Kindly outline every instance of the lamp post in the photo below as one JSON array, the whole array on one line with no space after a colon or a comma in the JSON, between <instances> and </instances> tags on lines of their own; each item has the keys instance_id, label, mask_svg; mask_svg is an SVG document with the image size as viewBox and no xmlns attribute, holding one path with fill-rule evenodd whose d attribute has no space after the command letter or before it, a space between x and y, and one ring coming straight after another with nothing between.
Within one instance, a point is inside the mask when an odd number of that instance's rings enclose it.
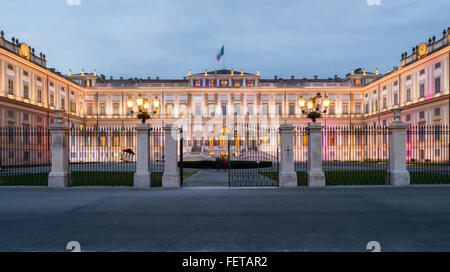
<instances>
[{"instance_id":1,"label":"lamp post","mask_svg":"<svg viewBox=\"0 0 450 272\"><path fill-rule=\"evenodd\" d=\"M152 100L153 107L152 116L149 113L149 109L150 105L148 99L144 98L139 94L136 99L136 103L138 107L138 109L137 118L141 120L143 124L145 123L147 119L149 119L153 116L154 117L158 116L159 112L160 101L157 96ZM127 106L131 113L134 113L133 109L134 103L133 99L130 96L127 100Z\"/></svg>"},{"instance_id":2,"label":"lamp post","mask_svg":"<svg viewBox=\"0 0 450 272\"><path fill-rule=\"evenodd\" d=\"M315 124L316 120L316 119L320 118L322 113L326 113L330 104L330 100L326 94L322 99L321 93L320 95L319 91L316 96L309 98L306 102L305 99L301 96L299 97L298 102L299 107L302 109L302 113L307 113L307 117L311 119Z\"/></svg>"}]
</instances>

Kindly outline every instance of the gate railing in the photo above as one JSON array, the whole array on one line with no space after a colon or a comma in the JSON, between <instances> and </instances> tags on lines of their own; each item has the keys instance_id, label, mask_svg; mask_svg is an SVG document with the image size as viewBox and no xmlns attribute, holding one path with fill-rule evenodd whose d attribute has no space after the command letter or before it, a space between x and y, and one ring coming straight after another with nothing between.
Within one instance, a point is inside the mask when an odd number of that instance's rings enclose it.
<instances>
[{"instance_id":1,"label":"gate railing","mask_svg":"<svg viewBox=\"0 0 450 272\"><path fill-rule=\"evenodd\" d=\"M410 176L411 184L429 184L433 183L437 184L450 183L450 140L450 131L448 126L440 125L436 125L432 126L411 126L406 129L406 154L407 166Z\"/></svg>"},{"instance_id":2,"label":"gate railing","mask_svg":"<svg viewBox=\"0 0 450 272\"><path fill-rule=\"evenodd\" d=\"M367 126L345 126L341 127L325 127L322 131L322 154L323 170L325 173L327 185L379 185L386 184L388 180L389 158L389 132L387 127Z\"/></svg>"},{"instance_id":3,"label":"gate railing","mask_svg":"<svg viewBox=\"0 0 450 272\"><path fill-rule=\"evenodd\" d=\"M297 176L297 182L298 186L306 186L307 184L306 178L308 153L308 132L306 127L296 127L293 132L294 162L295 169Z\"/></svg>"},{"instance_id":4,"label":"gate railing","mask_svg":"<svg viewBox=\"0 0 450 272\"><path fill-rule=\"evenodd\" d=\"M51 169L51 134L47 128L43 127L24 127L0 127L0 186L9 185L47 185L48 175Z\"/></svg>"},{"instance_id":5,"label":"gate railing","mask_svg":"<svg viewBox=\"0 0 450 272\"><path fill-rule=\"evenodd\" d=\"M73 186L97 186L102 185L129 186L133 186L133 176L136 169L136 133L133 127L89 127L85 128L72 128L68 131L69 143L69 166Z\"/></svg>"}]
</instances>

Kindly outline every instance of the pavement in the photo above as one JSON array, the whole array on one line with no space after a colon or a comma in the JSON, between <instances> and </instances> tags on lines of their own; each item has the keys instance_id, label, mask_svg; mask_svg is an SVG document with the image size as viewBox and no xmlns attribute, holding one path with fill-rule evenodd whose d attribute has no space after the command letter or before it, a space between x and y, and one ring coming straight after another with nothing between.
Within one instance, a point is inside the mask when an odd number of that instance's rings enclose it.
<instances>
[{"instance_id":1,"label":"pavement","mask_svg":"<svg viewBox=\"0 0 450 272\"><path fill-rule=\"evenodd\" d=\"M228 176L228 172L224 170L208 169L200 169L190 170L185 169L186 172L195 172L195 174L183 180L183 187L225 187L229 186Z\"/></svg>"},{"instance_id":2,"label":"pavement","mask_svg":"<svg viewBox=\"0 0 450 272\"><path fill-rule=\"evenodd\" d=\"M64 189L0 187L0 251L65 251L68 241L79 241L82 251L360 251L365 252L368 241L378 241L382 251L450 251L450 186L412 186L405 188L396 188L385 186L363 187L338 187L316 189L306 188L289 189L267 188L210 188L206 189L184 188L180 190L117 188L68 188Z\"/></svg>"}]
</instances>

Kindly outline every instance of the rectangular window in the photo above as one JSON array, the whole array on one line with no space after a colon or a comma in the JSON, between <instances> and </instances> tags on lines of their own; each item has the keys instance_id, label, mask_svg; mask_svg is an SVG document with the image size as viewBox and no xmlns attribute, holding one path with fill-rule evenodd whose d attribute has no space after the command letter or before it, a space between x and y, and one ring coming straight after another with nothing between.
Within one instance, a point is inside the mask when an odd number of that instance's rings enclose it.
<instances>
[{"instance_id":1,"label":"rectangular window","mask_svg":"<svg viewBox=\"0 0 450 272\"><path fill-rule=\"evenodd\" d=\"M195 107L195 115L199 115L198 116L202 114L201 111L201 105L200 104L196 104Z\"/></svg>"},{"instance_id":2,"label":"rectangular window","mask_svg":"<svg viewBox=\"0 0 450 272\"><path fill-rule=\"evenodd\" d=\"M23 97L27 99L29 98L29 86L26 84L24 84L23 89Z\"/></svg>"},{"instance_id":3,"label":"rectangular window","mask_svg":"<svg viewBox=\"0 0 450 272\"><path fill-rule=\"evenodd\" d=\"M386 97L383 97L383 109L387 108L387 101Z\"/></svg>"},{"instance_id":4,"label":"rectangular window","mask_svg":"<svg viewBox=\"0 0 450 272\"><path fill-rule=\"evenodd\" d=\"M439 62L435 64L435 69L437 69L441 67L441 62Z\"/></svg>"},{"instance_id":5,"label":"rectangular window","mask_svg":"<svg viewBox=\"0 0 450 272\"><path fill-rule=\"evenodd\" d=\"M406 91L406 100L407 102L411 101L411 90L409 87Z\"/></svg>"},{"instance_id":6,"label":"rectangular window","mask_svg":"<svg viewBox=\"0 0 450 272\"><path fill-rule=\"evenodd\" d=\"M334 115L335 113L335 106L333 103L331 106L330 104L329 113L330 115Z\"/></svg>"},{"instance_id":7,"label":"rectangular window","mask_svg":"<svg viewBox=\"0 0 450 272\"><path fill-rule=\"evenodd\" d=\"M361 105L360 104L356 104L355 107L355 112L357 115L361 114Z\"/></svg>"},{"instance_id":8,"label":"rectangular window","mask_svg":"<svg viewBox=\"0 0 450 272\"><path fill-rule=\"evenodd\" d=\"M398 105L398 95L396 92L394 95L394 105Z\"/></svg>"},{"instance_id":9,"label":"rectangular window","mask_svg":"<svg viewBox=\"0 0 450 272\"><path fill-rule=\"evenodd\" d=\"M61 109L63 109L64 111L65 107L65 98L61 98Z\"/></svg>"},{"instance_id":10,"label":"rectangular window","mask_svg":"<svg viewBox=\"0 0 450 272\"><path fill-rule=\"evenodd\" d=\"M14 93L14 83L13 79L8 79L8 94L9 94L13 95Z\"/></svg>"},{"instance_id":11,"label":"rectangular window","mask_svg":"<svg viewBox=\"0 0 450 272\"><path fill-rule=\"evenodd\" d=\"M247 107L247 114L249 115L253 115L254 114L253 109L253 104L249 104Z\"/></svg>"},{"instance_id":12,"label":"rectangular window","mask_svg":"<svg viewBox=\"0 0 450 272\"><path fill-rule=\"evenodd\" d=\"M406 121L410 121L411 120L411 116L412 115L408 114L406 116Z\"/></svg>"},{"instance_id":13,"label":"rectangular window","mask_svg":"<svg viewBox=\"0 0 450 272\"><path fill-rule=\"evenodd\" d=\"M13 66L14 65L8 64L7 68L10 70L13 70L14 69Z\"/></svg>"},{"instance_id":14,"label":"rectangular window","mask_svg":"<svg viewBox=\"0 0 450 272\"><path fill-rule=\"evenodd\" d=\"M268 105L267 104L263 104L262 107L262 115L267 115L268 113Z\"/></svg>"},{"instance_id":15,"label":"rectangular window","mask_svg":"<svg viewBox=\"0 0 450 272\"><path fill-rule=\"evenodd\" d=\"M438 77L436 78L435 79L435 93L439 93L441 90L441 79L442 78Z\"/></svg>"},{"instance_id":16,"label":"rectangular window","mask_svg":"<svg viewBox=\"0 0 450 272\"><path fill-rule=\"evenodd\" d=\"M215 114L215 105L213 104L209 104L207 110L208 108L208 115L210 116L214 116Z\"/></svg>"},{"instance_id":17,"label":"rectangular window","mask_svg":"<svg viewBox=\"0 0 450 272\"><path fill-rule=\"evenodd\" d=\"M27 71L23 71L23 75L24 77L28 77L29 73Z\"/></svg>"},{"instance_id":18,"label":"rectangular window","mask_svg":"<svg viewBox=\"0 0 450 272\"><path fill-rule=\"evenodd\" d=\"M425 112L423 111L421 112L419 112L419 117L420 119L424 119L425 115Z\"/></svg>"},{"instance_id":19,"label":"rectangular window","mask_svg":"<svg viewBox=\"0 0 450 272\"><path fill-rule=\"evenodd\" d=\"M424 97L425 91L425 87L424 83L421 83L419 89L419 97Z\"/></svg>"},{"instance_id":20,"label":"rectangular window","mask_svg":"<svg viewBox=\"0 0 450 272\"><path fill-rule=\"evenodd\" d=\"M172 117L173 111L173 104L166 104L166 115L170 117Z\"/></svg>"},{"instance_id":21,"label":"rectangular window","mask_svg":"<svg viewBox=\"0 0 450 272\"><path fill-rule=\"evenodd\" d=\"M440 111L441 113L440 108L435 108L434 111L434 115L436 116L440 116Z\"/></svg>"},{"instance_id":22,"label":"rectangular window","mask_svg":"<svg viewBox=\"0 0 450 272\"><path fill-rule=\"evenodd\" d=\"M295 115L295 104L291 103L290 105L289 103L289 115Z\"/></svg>"},{"instance_id":23,"label":"rectangular window","mask_svg":"<svg viewBox=\"0 0 450 272\"><path fill-rule=\"evenodd\" d=\"M409 80L411 80L411 75L408 75L406 78L407 82Z\"/></svg>"},{"instance_id":24,"label":"rectangular window","mask_svg":"<svg viewBox=\"0 0 450 272\"><path fill-rule=\"evenodd\" d=\"M373 101L372 110L373 112L377 111L377 100L375 100Z\"/></svg>"},{"instance_id":25,"label":"rectangular window","mask_svg":"<svg viewBox=\"0 0 450 272\"><path fill-rule=\"evenodd\" d=\"M342 113L344 114L348 114L348 105L344 104L346 105L343 105Z\"/></svg>"},{"instance_id":26,"label":"rectangular window","mask_svg":"<svg viewBox=\"0 0 450 272\"><path fill-rule=\"evenodd\" d=\"M425 74L425 70L423 68L421 71L420 69L419 75L421 75Z\"/></svg>"},{"instance_id":27,"label":"rectangular window","mask_svg":"<svg viewBox=\"0 0 450 272\"><path fill-rule=\"evenodd\" d=\"M50 92L49 101L50 106L54 106L54 95L55 94L51 93Z\"/></svg>"},{"instance_id":28,"label":"rectangular window","mask_svg":"<svg viewBox=\"0 0 450 272\"><path fill-rule=\"evenodd\" d=\"M222 115L225 115L223 116L227 115L227 105L222 105Z\"/></svg>"},{"instance_id":29,"label":"rectangular window","mask_svg":"<svg viewBox=\"0 0 450 272\"><path fill-rule=\"evenodd\" d=\"M281 104L277 104L276 106L275 104L275 114L277 115L281 115L282 113L282 106Z\"/></svg>"},{"instance_id":30,"label":"rectangular window","mask_svg":"<svg viewBox=\"0 0 450 272\"><path fill-rule=\"evenodd\" d=\"M398 80L394 81L394 86L397 86L398 85L398 81L396 81Z\"/></svg>"},{"instance_id":31,"label":"rectangular window","mask_svg":"<svg viewBox=\"0 0 450 272\"><path fill-rule=\"evenodd\" d=\"M118 114L119 116L119 105L118 103L114 103L113 106L113 114L117 116Z\"/></svg>"},{"instance_id":32,"label":"rectangular window","mask_svg":"<svg viewBox=\"0 0 450 272\"><path fill-rule=\"evenodd\" d=\"M70 104L71 107L70 108L72 113L76 113L76 103L73 101L71 101Z\"/></svg>"},{"instance_id":33,"label":"rectangular window","mask_svg":"<svg viewBox=\"0 0 450 272\"><path fill-rule=\"evenodd\" d=\"M93 113L93 107L90 103L88 106L87 104L87 115L92 115Z\"/></svg>"},{"instance_id":34,"label":"rectangular window","mask_svg":"<svg viewBox=\"0 0 450 272\"><path fill-rule=\"evenodd\" d=\"M37 102L42 103L42 91L39 87L37 90L36 96L37 96L36 100L37 98Z\"/></svg>"},{"instance_id":35,"label":"rectangular window","mask_svg":"<svg viewBox=\"0 0 450 272\"><path fill-rule=\"evenodd\" d=\"M238 104L236 104L234 108L235 112L234 110L235 115L240 115L240 105Z\"/></svg>"},{"instance_id":36,"label":"rectangular window","mask_svg":"<svg viewBox=\"0 0 450 272\"><path fill-rule=\"evenodd\" d=\"M100 115L106 115L106 105L105 104L101 104L100 107Z\"/></svg>"}]
</instances>

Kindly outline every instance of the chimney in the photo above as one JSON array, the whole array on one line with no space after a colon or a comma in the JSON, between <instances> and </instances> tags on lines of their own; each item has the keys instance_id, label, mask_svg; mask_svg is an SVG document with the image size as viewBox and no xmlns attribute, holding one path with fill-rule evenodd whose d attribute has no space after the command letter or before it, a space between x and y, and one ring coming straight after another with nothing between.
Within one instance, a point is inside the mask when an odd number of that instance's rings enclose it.
<instances>
[{"instance_id":1,"label":"chimney","mask_svg":"<svg viewBox=\"0 0 450 272\"><path fill-rule=\"evenodd\" d=\"M159 77L156 77L156 80L159 80Z\"/></svg>"},{"instance_id":2,"label":"chimney","mask_svg":"<svg viewBox=\"0 0 450 272\"><path fill-rule=\"evenodd\" d=\"M149 76L148 75L147 80L151 80L151 77Z\"/></svg>"},{"instance_id":3,"label":"chimney","mask_svg":"<svg viewBox=\"0 0 450 272\"><path fill-rule=\"evenodd\" d=\"M294 80L295 79L294 75L291 75L291 80Z\"/></svg>"},{"instance_id":4,"label":"chimney","mask_svg":"<svg viewBox=\"0 0 450 272\"><path fill-rule=\"evenodd\" d=\"M339 78L338 77L337 75L334 75L334 78L335 80Z\"/></svg>"},{"instance_id":5,"label":"chimney","mask_svg":"<svg viewBox=\"0 0 450 272\"><path fill-rule=\"evenodd\" d=\"M120 77L120 80L123 80L123 77Z\"/></svg>"},{"instance_id":6,"label":"chimney","mask_svg":"<svg viewBox=\"0 0 450 272\"><path fill-rule=\"evenodd\" d=\"M314 80L318 80L318 76L316 75L314 75Z\"/></svg>"},{"instance_id":7,"label":"chimney","mask_svg":"<svg viewBox=\"0 0 450 272\"><path fill-rule=\"evenodd\" d=\"M278 80L278 76L274 76L274 80Z\"/></svg>"}]
</instances>

